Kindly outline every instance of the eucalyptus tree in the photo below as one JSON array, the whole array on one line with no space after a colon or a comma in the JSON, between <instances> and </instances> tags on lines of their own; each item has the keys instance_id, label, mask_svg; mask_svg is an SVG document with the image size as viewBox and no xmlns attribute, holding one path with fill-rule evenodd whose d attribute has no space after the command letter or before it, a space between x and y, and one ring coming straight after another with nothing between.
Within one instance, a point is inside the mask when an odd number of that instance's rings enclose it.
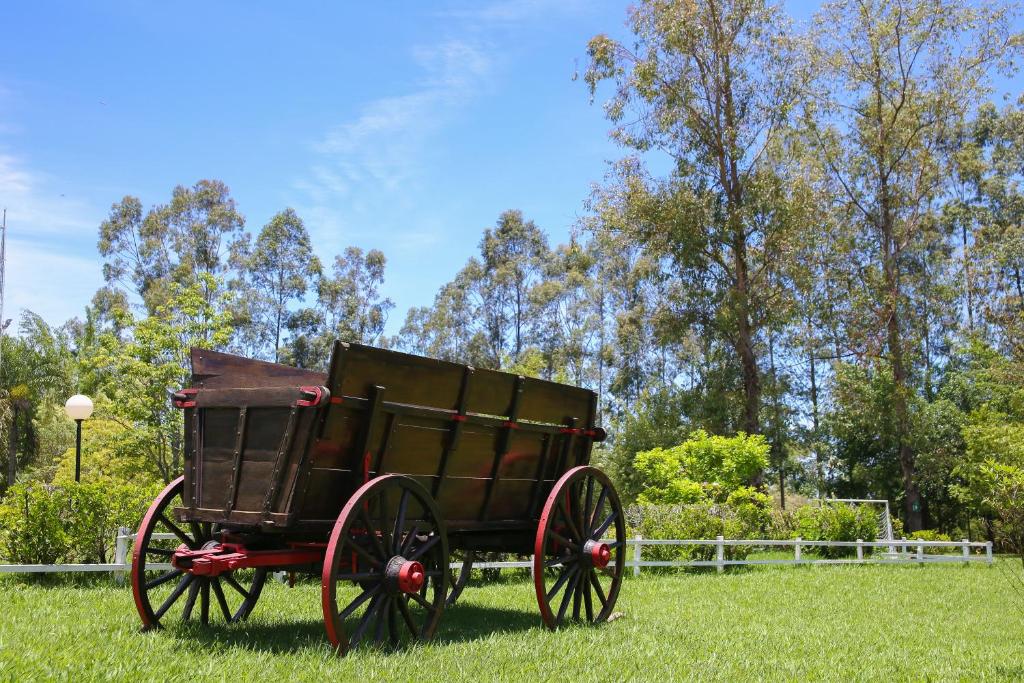
<instances>
[{"instance_id":1,"label":"eucalyptus tree","mask_svg":"<svg viewBox=\"0 0 1024 683\"><path fill-rule=\"evenodd\" d=\"M202 291L206 304L215 304L219 299L232 267L232 253L243 236L244 218L238 211L227 186L219 180L200 180L191 187L179 186L174 188L170 201L145 211L138 197L127 196L112 206L108 218L100 225L98 251L104 259L103 273L107 288L137 296L150 314L169 299L172 283L181 286L220 287L217 291Z\"/></svg>"},{"instance_id":2,"label":"eucalyptus tree","mask_svg":"<svg viewBox=\"0 0 1024 683\"><path fill-rule=\"evenodd\" d=\"M276 214L261 230L248 254L243 258L245 279L252 308L255 314L253 324L255 335L276 363L280 358L282 329L288 321L291 307L305 295L310 284L315 283L321 272L321 264L313 252L309 235L302 220L293 209L289 208Z\"/></svg>"},{"instance_id":3,"label":"eucalyptus tree","mask_svg":"<svg viewBox=\"0 0 1024 683\"><path fill-rule=\"evenodd\" d=\"M649 1L637 3L628 18L635 37L631 47L600 34L588 43L591 62L585 77L593 96L603 81L612 81L615 89L604 110L615 126L612 136L624 146L645 154L655 151L666 155L674 167L668 179L658 180L634 169L620 183L628 201L647 213L633 239L671 258L674 276L687 287L697 288L720 337L730 343L742 367L743 399L742 430L760 432L761 382L759 335L765 322L763 313L780 290L768 280L769 265L783 258L774 235L788 227L768 216L758 216L758 194L775 192L775 185L764 163L765 152L785 125L796 97L796 71L788 24L779 9L765 0Z\"/></svg>"},{"instance_id":4,"label":"eucalyptus tree","mask_svg":"<svg viewBox=\"0 0 1024 683\"><path fill-rule=\"evenodd\" d=\"M915 358L920 342L915 336L913 295L921 296L933 276L925 267L941 236L934 234L933 205L943 194L949 168L939 145L987 94L987 75L1020 41L1010 33L1007 10L986 5L978 9L961 0L835 0L821 9L807 45L815 78L808 110L807 125L831 174L842 189L847 215L857 233L858 247L849 266L856 272L860 326L867 334L867 352L885 361L892 384L891 404L908 530L922 528L923 504L916 473L910 409Z\"/></svg>"}]
</instances>

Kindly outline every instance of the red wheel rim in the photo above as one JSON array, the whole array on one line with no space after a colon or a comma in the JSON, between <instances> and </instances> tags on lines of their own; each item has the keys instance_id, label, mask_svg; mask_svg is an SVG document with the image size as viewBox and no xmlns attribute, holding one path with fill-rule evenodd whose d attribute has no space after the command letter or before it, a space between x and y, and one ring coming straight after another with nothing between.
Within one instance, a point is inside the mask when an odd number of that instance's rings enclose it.
<instances>
[{"instance_id":1,"label":"red wheel rim","mask_svg":"<svg viewBox=\"0 0 1024 683\"><path fill-rule=\"evenodd\" d=\"M541 514L535 538L534 553L534 578L536 595L542 618L546 626L553 630L567 621L568 606L572 604L571 620L581 620L585 612L587 622L598 623L607 620L613 610L621 584L625 563L625 519L619 499L610 481L601 471L589 466L579 466L568 471L553 486ZM549 590L547 586L547 570L553 568L560 573ZM609 544L602 541L611 531L615 535Z\"/></svg>"},{"instance_id":2,"label":"red wheel rim","mask_svg":"<svg viewBox=\"0 0 1024 683\"><path fill-rule=\"evenodd\" d=\"M359 488L345 504L332 529L321 574L322 608L328 639L339 654L370 640L382 644L387 640L396 646L406 637L412 640L428 639L433 636L445 604L449 579L448 550L443 521L435 504L425 489L413 479L400 475L387 475L370 480ZM348 581L357 583L362 592L339 611L338 584ZM351 634L345 633L344 620L357 613L357 624ZM387 501L388 495L398 494L398 503L393 515ZM420 517L406 516L408 505L413 499ZM353 565L347 573L342 565L350 560ZM368 633L371 622L376 624L375 634ZM419 583L419 590L412 590L412 583ZM431 589L434 597L428 601Z\"/></svg>"},{"instance_id":3,"label":"red wheel rim","mask_svg":"<svg viewBox=\"0 0 1024 683\"><path fill-rule=\"evenodd\" d=\"M131 577L134 602L143 624L143 630L163 628L161 621L180 599L184 599L181 617L185 620L191 619L194 607L198 600L201 623L209 624L212 598L215 612L219 611L225 622L230 623L247 618L257 602L266 578L266 569L254 569L248 586L236 579L232 571L215 578L197 577L174 567L156 578L147 579L146 571L153 571L146 556L157 555L159 565L170 561L171 552L154 544L153 536L159 525L178 536L171 544L198 548L212 539L212 524L191 522L180 526L190 528L187 533L169 518L166 512L176 498L183 494L183 478L179 477L166 486L156 497L144 516L136 535L132 555ZM151 601L151 592L176 580L177 584L169 595L159 598L161 604L155 610Z\"/></svg>"}]
</instances>

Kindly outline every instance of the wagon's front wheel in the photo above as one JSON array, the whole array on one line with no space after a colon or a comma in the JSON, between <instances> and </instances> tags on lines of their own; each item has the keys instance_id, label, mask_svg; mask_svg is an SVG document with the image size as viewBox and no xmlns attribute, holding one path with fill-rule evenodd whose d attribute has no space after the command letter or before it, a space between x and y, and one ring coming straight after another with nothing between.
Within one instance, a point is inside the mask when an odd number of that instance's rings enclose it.
<instances>
[{"instance_id":1,"label":"wagon's front wheel","mask_svg":"<svg viewBox=\"0 0 1024 683\"><path fill-rule=\"evenodd\" d=\"M553 486L542 512L535 540L534 575L536 592L543 621L549 628L554 629L571 620L598 623L608 620L615 606L625 567L625 521L622 507L614 487L604 473L590 466L580 466L570 470Z\"/></svg>"},{"instance_id":2,"label":"wagon's front wheel","mask_svg":"<svg viewBox=\"0 0 1024 683\"><path fill-rule=\"evenodd\" d=\"M443 520L436 505L425 488L411 478L399 475L386 475L369 481L353 494L340 513L330 537L322 571L322 606L328 638L339 654L365 643L400 645L405 642L430 639L433 635L445 605L449 580L447 540Z\"/></svg>"},{"instance_id":3,"label":"wagon's front wheel","mask_svg":"<svg viewBox=\"0 0 1024 683\"><path fill-rule=\"evenodd\" d=\"M266 578L266 570L261 568L245 572L234 571L223 573L216 577L197 576L171 566L170 561L176 549L183 545L194 551L214 543L214 525L204 522L179 523L173 519L173 508L182 506L183 477L173 481L155 498L136 533L132 558L131 578L134 600L145 630L161 628L170 618L181 618L184 622L197 617L205 625L219 614L227 624L245 619L255 606Z\"/></svg>"}]
</instances>

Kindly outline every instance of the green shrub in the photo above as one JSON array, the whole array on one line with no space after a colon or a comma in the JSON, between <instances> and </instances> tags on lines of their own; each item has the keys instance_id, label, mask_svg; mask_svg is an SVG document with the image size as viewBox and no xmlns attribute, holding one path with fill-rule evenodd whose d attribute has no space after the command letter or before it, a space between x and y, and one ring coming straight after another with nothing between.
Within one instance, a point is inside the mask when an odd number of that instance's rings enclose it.
<instances>
[{"instance_id":1,"label":"green shrub","mask_svg":"<svg viewBox=\"0 0 1024 683\"><path fill-rule=\"evenodd\" d=\"M856 506L840 503L818 506L807 505L800 508L795 512L796 531L794 535L806 540L852 542L857 540L874 541L877 536L877 511L865 506ZM831 548L817 547L812 551L826 558L836 558L850 556L856 554L856 548L852 547Z\"/></svg>"},{"instance_id":2,"label":"green shrub","mask_svg":"<svg viewBox=\"0 0 1024 683\"><path fill-rule=\"evenodd\" d=\"M118 526L136 528L143 514L158 491L157 487L144 487L108 481L45 485L34 482L16 485L10 489L0 503L0 558L7 562L21 564L89 563L111 561Z\"/></svg>"},{"instance_id":3,"label":"green shrub","mask_svg":"<svg viewBox=\"0 0 1024 683\"><path fill-rule=\"evenodd\" d=\"M741 433L734 437L711 436L699 429L680 445L670 448L657 448L636 453L634 466L642 481L641 491L637 499L640 504L692 504L708 502L722 503L736 490L744 487L768 465L769 446L762 435L748 435Z\"/></svg>"},{"instance_id":4,"label":"green shrub","mask_svg":"<svg viewBox=\"0 0 1024 683\"><path fill-rule=\"evenodd\" d=\"M646 539L714 539L720 535L728 539L760 538L764 534L771 520L769 497L749 489L741 489L732 500L736 505L704 503L689 505L632 505L627 513L630 536L640 534ZM716 548L712 545L644 545L643 559L653 561L713 561L716 557ZM726 561L745 559L751 551L751 546L726 546L724 552Z\"/></svg>"},{"instance_id":5,"label":"green shrub","mask_svg":"<svg viewBox=\"0 0 1024 683\"><path fill-rule=\"evenodd\" d=\"M951 537L936 530L920 530L910 534L907 538L911 540L932 541L950 541ZM938 554L953 554L962 551L955 547L926 547L924 549L925 553Z\"/></svg>"}]
</instances>

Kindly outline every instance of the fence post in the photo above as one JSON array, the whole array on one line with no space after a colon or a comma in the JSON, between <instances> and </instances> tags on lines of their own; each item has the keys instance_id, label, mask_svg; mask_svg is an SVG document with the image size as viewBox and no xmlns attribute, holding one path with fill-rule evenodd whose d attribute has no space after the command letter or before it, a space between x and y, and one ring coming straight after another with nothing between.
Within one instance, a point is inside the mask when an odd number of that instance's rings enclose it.
<instances>
[{"instance_id":1,"label":"fence post","mask_svg":"<svg viewBox=\"0 0 1024 683\"><path fill-rule=\"evenodd\" d=\"M924 564L924 549L923 544L918 543L917 547L917 551L916 556L918 562Z\"/></svg>"},{"instance_id":2,"label":"fence post","mask_svg":"<svg viewBox=\"0 0 1024 683\"><path fill-rule=\"evenodd\" d=\"M986 544L986 562L991 565L993 561L993 545L991 541L987 541Z\"/></svg>"},{"instance_id":3,"label":"fence post","mask_svg":"<svg viewBox=\"0 0 1024 683\"><path fill-rule=\"evenodd\" d=\"M794 558L796 563L801 563L801 537L797 536L795 540L794 549Z\"/></svg>"},{"instance_id":4,"label":"fence post","mask_svg":"<svg viewBox=\"0 0 1024 683\"><path fill-rule=\"evenodd\" d=\"M127 564L127 556L128 538L131 530L123 526L118 528L117 535L115 542L115 552L114 563L123 567ZM115 579L118 584L123 584L125 579L125 569L115 570Z\"/></svg>"},{"instance_id":5,"label":"fence post","mask_svg":"<svg viewBox=\"0 0 1024 683\"><path fill-rule=\"evenodd\" d=\"M633 557L634 561L633 574L634 577L639 577L641 570L640 564L642 556L642 541L643 537L639 534L637 534L634 540L634 550Z\"/></svg>"},{"instance_id":6,"label":"fence post","mask_svg":"<svg viewBox=\"0 0 1024 683\"><path fill-rule=\"evenodd\" d=\"M962 546L962 553L964 560L965 564L969 563L970 551L969 544L969 540L965 538L961 540Z\"/></svg>"},{"instance_id":7,"label":"fence post","mask_svg":"<svg viewBox=\"0 0 1024 683\"><path fill-rule=\"evenodd\" d=\"M858 538L856 541L857 543L857 561L863 561L864 555L863 540Z\"/></svg>"},{"instance_id":8,"label":"fence post","mask_svg":"<svg viewBox=\"0 0 1024 683\"><path fill-rule=\"evenodd\" d=\"M724 572L724 538L721 534L716 537L716 566L718 574Z\"/></svg>"},{"instance_id":9,"label":"fence post","mask_svg":"<svg viewBox=\"0 0 1024 683\"><path fill-rule=\"evenodd\" d=\"M530 558L530 566L529 570L530 572L531 580L535 580L535 561L536 555L531 553Z\"/></svg>"}]
</instances>

